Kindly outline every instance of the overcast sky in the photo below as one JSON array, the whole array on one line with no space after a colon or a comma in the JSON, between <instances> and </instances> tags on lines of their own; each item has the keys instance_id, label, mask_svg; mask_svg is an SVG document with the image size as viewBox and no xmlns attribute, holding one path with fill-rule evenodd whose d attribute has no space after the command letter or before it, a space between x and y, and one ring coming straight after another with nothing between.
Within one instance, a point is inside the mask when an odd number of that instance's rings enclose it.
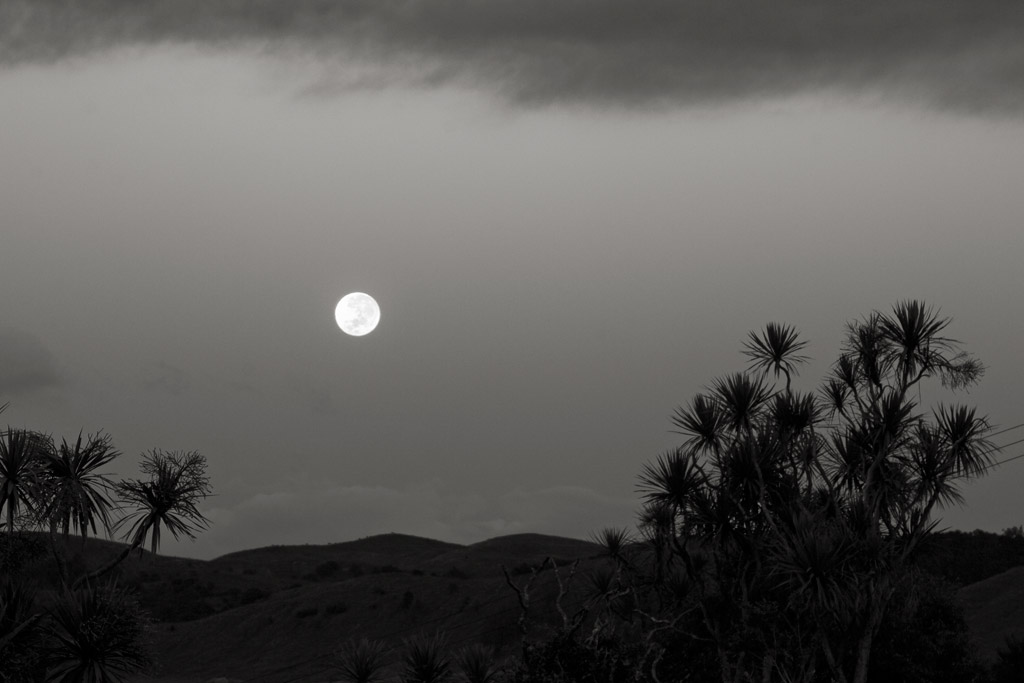
<instances>
[{"instance_id":1,"label":"overcast sky","mask_svg":"<svg viewBox=\"0 0 1024 683\"><path fill-rule=\"evenodd\" d=\"M214 524L195 544L164 541L168 553L205 557L266 544L335 542L392 530L463 543L527 530L581 537L606 525L631 525L639 502L633 488L641 465L677 443L668 416L717 376L745 367L740 348L746 333L771 321L791 322L811 343L799 387L813 390L835 357L844 323L907 298L922 298L955 319L949 331L989 366L982 383L963 397L1004 428L1024 422L1024 273L1024 4L1003 2L896 0L868 3L560 0L192 0L0 0L0 403L10 402L0 421L64 436L105 429L125 454L111 473L132 477L141 451L195 449L208 456L215 496L203 508ZM946 527L997 530L1024 522L1024 458L965 488L967 507L942 512ZM370 292L383 308L380 326L366 337L345 337L334 324L333 305L350 290Z\"/></svg>"}]
</instances>

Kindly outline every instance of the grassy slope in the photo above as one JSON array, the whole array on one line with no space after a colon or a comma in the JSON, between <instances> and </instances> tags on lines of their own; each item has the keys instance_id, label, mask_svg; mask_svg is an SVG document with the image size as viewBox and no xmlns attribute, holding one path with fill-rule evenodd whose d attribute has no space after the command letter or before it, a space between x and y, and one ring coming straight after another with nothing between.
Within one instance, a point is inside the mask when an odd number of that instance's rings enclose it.
<instances>
[{"instance_id":1,"label":"grassy slope","mask_svg":"<svg viewBox=\"0 0 1024 683\"><path fill-rule=\"evenodd\" d=\"M969 585L959 590L958 596L964 608L972 638L978 647L979 655L990 661L994 659L997 648L1001 646L1008 635L1024 636L1024 566L1018 566L997 575Z\"/></svg>"},{"instance_id":2,"label":"grassy slope","mask_svg":"<svg viewBox=\"0 0 1024 683\"><path fill-rule=\"evenodd\" d=\"M529 534L503 537L467 546L396 534L388 534L345 543L317 546L269 547L235 553L209 561L149 555L133 556L118 569L119 579L137 589L144 604L158 618L155 639L163 670L159 680L169 683L204 681L219 675L268 683L327 680L328 654L350 637L382 638L397 648L403 639L421 631L444 630L454 646L480 640L511 650L519 640L515 624L520 612L513 591L506 585L501 566L520 571L513 576L520 583L529 576L522 571L549 556L562 560L593 557L599 548L585 541ZM962 588L959 594L980 653L989 659L1008 633L1024 634L1024 565L1003 571L1020 560L1024 541L985 535L956 533L937 537L930 561L957 584L979 576L984 578ZM96 566L120 551L122 544L92 539L86 545L73 541L68 549L72 564ZM553 619L554 581L547 572L536 585L535 604L546 606L539 617ZM594 562L584 559L581 571Z\"/></svg>"},{"instance_id":3,"label":"grassy slope","mask_svg":"<svg viewBox=\"0 0 1024 683\"><path fill-rule=\"evenodd\" d=\"M197 619L157 623L154 638L162 668L158 679L165 682L202 681L218 676L272 683L329 679L330 653L350 638L380 638L398 649L403 639L420 632L445 631L453 647L484 641L507 653L518 647L518 603L500 568L504 563L518 584L530 578L525 568L550 556L562 563L579 557L588 565L599 549L586 541L530 534L502 537L466 547L413 537L390 534L347 543L319 546L273 547L235 553L207 562L148 556L125 570L125 579L142 578L140 596L156 611L168 611L168 602L193 613L192 601L210 604L237 592L230 582L267 591L268 596ZM534 616L539 623L556 619L552 606L556 588L552 572L543 572L534 587ZM584 582L578 577L566 606L578 600ZM321 577L316 569L335 562L337 569ZM211 596L197 596L194 589L208 590Z\"/></svg>"}]
</instances>

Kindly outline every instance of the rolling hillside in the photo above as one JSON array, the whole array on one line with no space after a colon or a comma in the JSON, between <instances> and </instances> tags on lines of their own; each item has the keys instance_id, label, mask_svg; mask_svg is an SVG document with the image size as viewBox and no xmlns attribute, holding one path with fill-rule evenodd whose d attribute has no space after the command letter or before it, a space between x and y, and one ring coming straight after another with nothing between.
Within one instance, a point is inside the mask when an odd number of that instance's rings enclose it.
<instances>
[{"instance_id":1,"label":"rolling hillside","mask_svg":"<svg viewBox=\"0 0 1024 683\"><path fill-rule=\"evenodd\" d=\"M1024 638L1024 564L962 588L957 593L963 607L972 637L980 656L987 661L992 661L996 655L996 651L1010 634Z\"/></svg>"},{"instance_id":2,"label":"rolling hillside","mask_svg":"<svg viewBox=\"0 0 1024 683\"><path fill-rule=\"evenodd\" d=\"M421 632L445 631L453 648L481 641L507 653L518 647L519 602L500 569L506 565L517 584L528 580L531 568L550 556L561 566L579 558L583 566L593 565L600 548L586 541L530 534L502 537L466 546L389 533L346 543L317 546L269 547L235 553L207 562L145 555L125 568L122 578L138 590L142 603L156 615L209 612L196 619L162 619L155 626L155 642L161 666L157 681L202 681L218 677L275 683L329 679L330 653L350 638L380 638L398 649L404 639ZM535 609L530 612L535 629L557 618L552 604L557 590L552 572L544 571L533 588ZM567 607L580 600L586 581L579 575L566 602Z\"/></svg>"},{"instance_id":3,"label":"rolling hillside","mask_svg":"<svg viewBox=\"0 0 1024 683\"><path fill-rule=\"evenodd\" d=\"M516 624L521 612L514 591L507 585L501 566L508 568L517 584L527 581L531 569L550 556L560 567L580 559L580 570L565 601L568 608L580 600L587 586L586 571L601 562L599 546L585 541L532 534L500 537L467 546L398 534L387 534L348 542L325 545L273 546L234 553L209 561L141 554L128 558L116 571L118 580L132 587L154 618L154 642L161 668L154 680L164 683L193 683L220 677L262 683L331 680L331 652L350 638L378 638L399 649L402 640L420 632L446 631L453 647L484 641L506 655L517 650L520 636ZM961 588L958 593L980 655L990 660L1008 633L1024 634L1024 564L1003 570L1018 559L1024 541L987 534L937 534L923 562L959 586L965 576L984 578ZM65 550L71 566L98 566L124 549L122 544L94 539L70 542ZM534 585L531 624L538 630L558 619L552 603L557 589L552 571L544 571Z\"/></svg>"}]
</instances>

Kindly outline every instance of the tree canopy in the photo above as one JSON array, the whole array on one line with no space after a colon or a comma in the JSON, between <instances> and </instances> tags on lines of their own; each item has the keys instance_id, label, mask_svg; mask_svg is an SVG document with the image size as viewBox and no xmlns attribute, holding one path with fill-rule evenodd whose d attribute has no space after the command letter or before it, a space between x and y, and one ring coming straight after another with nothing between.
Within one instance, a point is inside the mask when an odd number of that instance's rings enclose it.
<instances>
[{"instance_id":1,"label":"tree canopy","mask_svg":"<svg viewBox=\"0 0 1024 683\"><path fill-rule=\"evenodd\" d=\"M103 432L58 443L44 433L9 428L0 435L0 516L5 519L0 539L0 681L41 681L116 682L149 666L147 616L130 593L115 581L96 583L149 538L152 552L158 551L161 526L176 536L190 536L208 525L198 506L210 492L205 457L194 451L185 453L154 450L143 454L140 466L143 478L114 481L102 471L121 455ZM126 547L106 565L70 576L64 559L69 535L109 534L125 528ZM41 574L33 569L47 554L56 562L59 586L41 586ZM43 609L36 594L46 588L55 594Z\"/></svg>"},{"instance_id":2,"label":"tree canopy","mask_svg":"<svg viewBox=\"0 0 1024 683\"><path fill-rule=\"evenodd\" d=\"M958 486L964 479L982 475L993 463L992 425L971 406L943 402L927 408L918 404L918 386L933 379L952 392L978 382L985 367L945 333L951 320L920 301L906 301L849 323L838 356L817 392L793 387L809 346L792 326L776 323L749 335L742 349L749 362L746 369L717 379L671 415L683 442L642 468L637 487L643 498L638 539L619 529L601 534L615 569L599 583L595 633L631 636L650 681L685 675L701 681L692 664L703 660L703 676L726 683L761 681L866 683L881 632L913 619L922 583L916 563L922 541L934 531L936 510L962 501ZM689 652L689 665L679 659L680 652Z\"/></svg>"}]
</instances>

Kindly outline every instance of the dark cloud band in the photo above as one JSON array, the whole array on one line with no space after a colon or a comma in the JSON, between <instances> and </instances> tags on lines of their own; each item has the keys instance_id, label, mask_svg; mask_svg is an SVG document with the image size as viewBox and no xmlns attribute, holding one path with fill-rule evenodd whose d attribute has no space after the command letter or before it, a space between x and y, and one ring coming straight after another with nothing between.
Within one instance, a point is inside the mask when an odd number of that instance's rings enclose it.
<instances>
[{"instance_id":1,"label":"dark cloud band","mask_svg":"<svg viewBox=\"0 0 1024 683\"><path fill-rule=\"evenodd\" d=\"M829 89L883 92L937 105L1016 113L1024 109L1024 4L1018 0L891 0L848 3L796 0L726 2L707 0L1 0L0 5L0 63L49 62L120 46L184 43L213 47L308 51L335 67L373 74L358 80L363 85L456 83L489 90L520 103L574 102L627 106L710 102Z\"/></svg>"}]
</instances>

